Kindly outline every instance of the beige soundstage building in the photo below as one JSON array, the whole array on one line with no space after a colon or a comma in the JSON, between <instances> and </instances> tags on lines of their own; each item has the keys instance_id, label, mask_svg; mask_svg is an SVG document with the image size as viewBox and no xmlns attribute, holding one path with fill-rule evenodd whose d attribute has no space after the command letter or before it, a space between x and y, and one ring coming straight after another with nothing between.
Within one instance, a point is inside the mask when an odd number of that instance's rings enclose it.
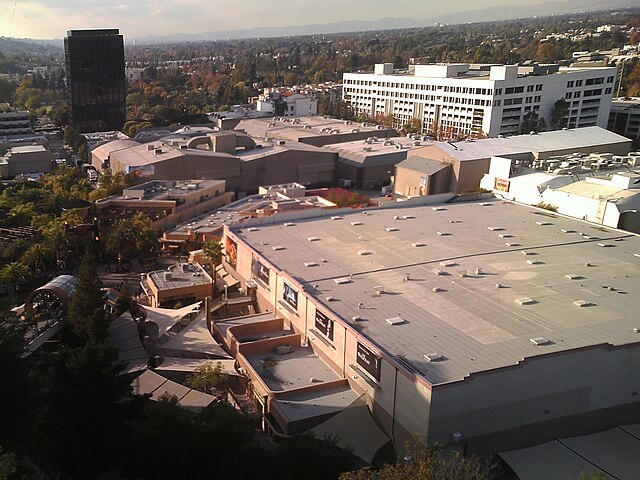
<instances>
[{"instance_id":1,"label":"beige soundstage building","mask_svg":"<svg viewBox=\"0 0 640 480\"><path fill-rule=\"evenodd\" d=\"M332 410L324 406L324 419L343 408L342 404L362 394L376 422L399 451L415 433L427 445L443 444L469 452L495 452L533 445L559 437L583 434L640 421L640 341L638 312L640 308L640 238L635 235L492 198L481 202L428 203L424 198L367 211L338 210L252 220L243 225L225 228L228 257L226 268L246 285L257 287L258 302L265 316L229 322L218 328L228 340L232 329L238 328L234 348L241 365L246 368L265 412L276 428L288 434L302 427L296 420L315 405L322 405L322 388L334 401ZM270 351L283 342L292 347L295 362ZM446 201L448 196L432 196L431 201ZM260 351L258 338L270 345Z\"/></svg>"}]
</instances>

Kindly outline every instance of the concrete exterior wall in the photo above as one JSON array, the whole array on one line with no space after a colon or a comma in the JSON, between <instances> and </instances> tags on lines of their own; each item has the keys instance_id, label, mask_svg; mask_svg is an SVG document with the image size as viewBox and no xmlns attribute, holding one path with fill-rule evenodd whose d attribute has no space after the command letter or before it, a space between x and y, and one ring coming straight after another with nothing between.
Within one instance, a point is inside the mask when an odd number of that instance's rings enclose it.
<instances>
[{"instance_id":1,"label":"concrete exterior wall","mask_svg":"<svg viewBox=\"0 0 640 480\"><path fill-rule=\"evenodd\" d=\"M640 370L627 368L640 362L640 344L619 347L602 345L528 359L515 366L473 375L460 382L434 387L432 394L430 424L428 439L430 444L435 442L450 443L452 432L460 432L472 451L492 451L509 450L555 438L579 435L592 432L596 422L603 429L613 427L624 422L633 423L633 419L621 416L627 406L637 402L640 382ZM581 414L582 422L569 422L564 420ZM636 406L635 421L640 418L640 411ZM619 374L626 371L624 378Z\"/></svg>"},{"instance_id":2,"label":"concrete exterior wall","mask_svg":"<svg viewBox=\"0 0 640 480\"><path fill-rule=\"evenodd\" d=\"M260 185L265 185L297 182L296 183L316 185L320 184L324 185L333 183L335 176L335 171L337 160L337 154L333 152L314 152L283 149L279 152L242 162L242 174L240 189L246 192L255 192Z\"/></svg>"}]
</instances>

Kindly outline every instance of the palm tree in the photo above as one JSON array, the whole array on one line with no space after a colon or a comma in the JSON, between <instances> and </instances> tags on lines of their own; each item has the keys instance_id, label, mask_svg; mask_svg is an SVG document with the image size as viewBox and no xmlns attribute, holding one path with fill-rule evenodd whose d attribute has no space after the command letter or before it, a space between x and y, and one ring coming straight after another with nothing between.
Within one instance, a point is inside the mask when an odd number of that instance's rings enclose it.
<instances>
[{"instance_id":1,"label":"palm tree","mask_svg":"<svg viewBox=\"0 0 640 480\"><path fill-rule=\"evenodd\" d=\"M24 253L21 258L21 262L28 266L33 268L36 275L42 273L47 265L51 263L53 259L54 253L50 246L43 243L34 243Z\"/></svg>"},{"instance_id":2,"label":"palm tree","mask_svg":"<svg viewBox=\"0 0 640 480\"><path fill-rule=\"evenodd\" d=\"M216 267L221 263L224 254L223 251L223 245L221 241L212 240L205 243L202 249L204 257L210 262L212 274L212 298L215 297Z\"/></svg>"},{"instance_id":3,"label":"palm tree","mask_svg":"<svg viewBox=\"0 0 640 480\"><path fill-rule=\"evenodd\" d=\"M4 266L0 271L0 281L7 284L12 305L14 301L15 291L17 286L25 281L29 277L31 272L27 266L19 262L13 262Z\"/></svg>"}]
</instances>

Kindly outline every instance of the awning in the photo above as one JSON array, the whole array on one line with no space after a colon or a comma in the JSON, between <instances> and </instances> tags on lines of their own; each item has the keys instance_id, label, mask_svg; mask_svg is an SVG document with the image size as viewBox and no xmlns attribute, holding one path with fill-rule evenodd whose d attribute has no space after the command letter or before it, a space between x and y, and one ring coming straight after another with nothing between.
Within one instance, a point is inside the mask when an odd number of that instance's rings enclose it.
<instances>
[{"instance_id":1,"label":"awning","mask_svg":"<svg viewBox=\"0 0 640 480\"><path fill-rule=\"evenodd\" d=\"M521 480L535 480L543 478L547 480L562 480L570 478L580 478L581 473L591 474L595 472L604 473L608 478L620 480L634 480L639 478L640 466L640 424L618 427L591 435L559 439L529 448L500 453L500 455L518 475Z\"/></svg>"},{"instance_id":2,"label":"awning","mask_svg":"<svg viewBox=\"0 0 640 480\"><path fill-rule=\"evenodd\" d=\"M370 464L378 450L390 440L387 436L378 426L371 415L363 395L342 411L323 423L309 430L316 438L323 439L334 437L338 439L337 444L340 448L348 450L366 462Z\"/></svg>"},{"instance_id":3,"label":"awning","mask_svg":"<svg viewBox=\"0 0 640 480\"><path fill-rule=\"evenodd\" d=\"M133 393L138 395L151 394L151 399L157 401L166 393L176 397L180 406L189 409L200 409L209 405L215 401L215 397L195 390L170 380L150 370L146 370L140 375L132 381L131 385L133 389Z\"/></svg>"},{"instance_id":4,"label":"awning","mask_svg":"<svg viewBox=\"0 0 640 480\"><path fill-rule=\"evenodd\" d=\"M121 374L126 374L135 372L146 369L149 356L139 337L137 324L133 321L127 312L121 316L111 321L108 326L107 331L107 336L110 343L118 352L119 359L127 364Z\"/></svg>"}]
</instances>

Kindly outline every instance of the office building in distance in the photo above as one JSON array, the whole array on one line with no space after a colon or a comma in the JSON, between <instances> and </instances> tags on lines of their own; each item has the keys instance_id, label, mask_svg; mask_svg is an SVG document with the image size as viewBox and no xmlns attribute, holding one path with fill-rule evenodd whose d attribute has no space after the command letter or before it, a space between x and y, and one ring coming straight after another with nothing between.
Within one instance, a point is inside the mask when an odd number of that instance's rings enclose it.
<instances>
[{"instance_id":1,"label":"office building in distance","mask_svg":"<svg viewBox=\"0 0 640 480\"><path fill-rule=\"evenodd\" d=\"M113 130L119 130L124 125L126 117L125 103L127 86L124 72L125 66L123 37L117 29L99 29L97 30L69 30L64 41L65 48L67 98L69 106L70 124L82 132L91 132Z\"/></svg>"},{"instance_id":2,"label":"office building in distance","mask_svg":"<svg viewBox=\"0 0 640 480\"><path fill-rule=\"evenodd\" d=\"M539 121L543 119L548 128L597 126L606 127L608 119L616 72L616 68L562 68L557 65L500 65L472 67L468 64L415 65L413 71L396 72L390 63L376 64L374 73L348 73L344 75L343 98L353 109L356 114L375 117L393 115L394 127L401 127L416 118L422 133L431 134L439 139L495 137L537 130ZM562 119L553 125L556 114ZM564 106L555 103L564 99Z\"/></svg>"}]
</instances>

